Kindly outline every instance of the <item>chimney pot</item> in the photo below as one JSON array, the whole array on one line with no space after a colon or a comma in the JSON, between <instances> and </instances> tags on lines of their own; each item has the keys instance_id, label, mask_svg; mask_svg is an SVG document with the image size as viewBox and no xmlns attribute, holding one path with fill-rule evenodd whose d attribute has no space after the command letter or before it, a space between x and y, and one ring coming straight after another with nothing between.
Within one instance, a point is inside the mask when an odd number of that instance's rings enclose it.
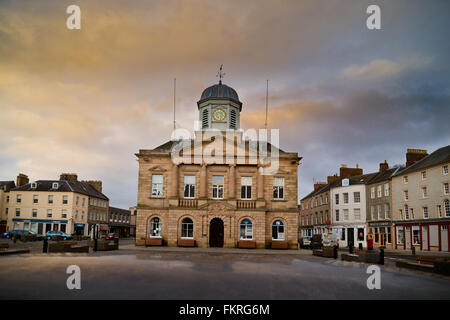
<instances>
[{"instance_id":1,"label":"chimney pot","mask_svg":"<svg viewBox=\"0 0 450 320\"><path fill-rule=\"evenodd\" d=\"M380 163L379 166L380 170L379 168L379 172L382 172L388 169L389 167L389 166L386 160L385 159L384 163Z\"/></svg>"},{"instance_id":2,"label":"chimney pot","mask_svg":"<svg viewBox=\"0 0 450 320\"><path fill-rule=\"evenodd\" d=\"M428 155L427 150L417 149L407 149L406 158L406 167L408 167L415 163L423 158Z\"/></svg>"}]
</instances>

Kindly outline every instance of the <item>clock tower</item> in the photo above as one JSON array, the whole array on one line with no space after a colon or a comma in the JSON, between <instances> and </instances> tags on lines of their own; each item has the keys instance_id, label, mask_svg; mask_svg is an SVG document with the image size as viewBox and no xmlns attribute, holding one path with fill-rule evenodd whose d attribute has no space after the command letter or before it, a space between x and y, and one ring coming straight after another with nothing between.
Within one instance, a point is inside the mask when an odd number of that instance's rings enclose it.
<instances>
[{"instance_id":1,"label":"clock tower","mask_svg":"<svg viewBox=\"0 0 450 320\"><path fill-rule=\"evenodd\" d=\"M202 131L214 129L222 131L239 130L240 128L240 113L242 109L242 104L239 100L237 92L232 88L224 84L223 85L221 79L219 83L209 87L204 90L199 101L197 102L199 113L199 120L201 124L201 129Z\"/></svg>"}]
</instances>

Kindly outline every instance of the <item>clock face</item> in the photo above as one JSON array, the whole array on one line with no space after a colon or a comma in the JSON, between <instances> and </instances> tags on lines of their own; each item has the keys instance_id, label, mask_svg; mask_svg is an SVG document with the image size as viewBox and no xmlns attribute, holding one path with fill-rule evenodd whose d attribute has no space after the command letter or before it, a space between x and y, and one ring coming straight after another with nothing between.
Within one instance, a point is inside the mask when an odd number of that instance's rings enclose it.
<instances>
[{"instance_id":1,"label":"clock face","mask_svg":"<svg viewBox=\"0 0 450 320\"><path fill-rule=\"evenodd\" d=\"M220 109L216 109L213 114L213 116L214 120L218 121L222 121L226 118L226 114L224 110Z\"/></svg>"}]
</instances>

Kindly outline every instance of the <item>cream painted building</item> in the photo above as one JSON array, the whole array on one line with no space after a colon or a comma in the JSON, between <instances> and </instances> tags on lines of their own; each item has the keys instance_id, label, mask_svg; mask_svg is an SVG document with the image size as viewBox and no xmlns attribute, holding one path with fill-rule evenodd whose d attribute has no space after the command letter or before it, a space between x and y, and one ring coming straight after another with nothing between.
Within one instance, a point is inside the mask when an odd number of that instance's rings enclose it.
<instances>
[{"instance_id":1,"label":"cream painted building","mask_svg":"<svg viewBox=\"0 0 450 320\"><path fill-rule=\"evenodd\" d=\"M74 175L63 174L61 180L40 180L27 183L13 189L9 193L9 197L7 221L8 230L17 229L28 230L39 235L43 235L50 230L59 230L69 234L83 235L86 236L89 232L87 225L88 221L89 203L90 198L98 198L99 196L93 187L85 182L64 180L65 177ZM107 200L103 200L106 204L107 208ZM105 215L105 222L107 218Z\"/></svg>"},{"instance_id":2,"label":"cream painted building","mask_svg":"<svg viewBox=\"0 0 450 320\"><path fill-rule=\"evenodd\" d=\"M414 247L418 250L441 251L450 251L450 238L448 229L450 224L450 194L449 190L450 176L449 172L450 160L450 146L446 146L426 156L426 150L408 150L408 154L423 154L423 158L411 164L392 177L392 194L393 218L395 226L395 249L410 249Z\"/></svg>"}]
</instances>

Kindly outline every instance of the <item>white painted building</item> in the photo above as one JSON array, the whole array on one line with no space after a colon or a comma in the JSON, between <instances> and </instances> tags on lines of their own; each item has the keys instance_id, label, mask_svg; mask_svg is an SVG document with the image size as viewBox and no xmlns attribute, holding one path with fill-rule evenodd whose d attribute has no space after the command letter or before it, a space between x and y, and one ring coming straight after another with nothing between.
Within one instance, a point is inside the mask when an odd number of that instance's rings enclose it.
<instances>
[{"instance_id":1,"label":"white painted building","mask_svg":"<svg viewBox=\"0 0 450 320\"><path fill-rule=\"evenodd\" d=\"M343 179L339 186L331 188L331 212L332 222L331 227L333 231L338 237L340 247L347 247L351 241L354 247L358 248L361 243L363 247L367 247L366 206L366 188L365 183L375 176L378 173L361 175Z\"/></svg>"}]
</instances>

